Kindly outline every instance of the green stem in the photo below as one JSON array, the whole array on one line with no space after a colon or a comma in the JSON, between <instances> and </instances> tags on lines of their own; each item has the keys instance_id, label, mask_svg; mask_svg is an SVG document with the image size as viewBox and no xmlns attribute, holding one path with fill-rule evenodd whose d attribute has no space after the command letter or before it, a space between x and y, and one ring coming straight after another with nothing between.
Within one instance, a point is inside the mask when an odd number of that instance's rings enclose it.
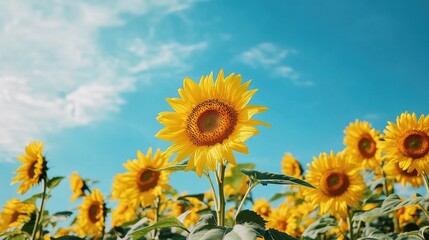
<instances>
[{"instance_id":1,"label":"green stem","mask_svg":"<svg viewBox=\"0 0 429 240\"><path fill-rule=\"evenodd\" d=\"M214 201L214 206L216 210L217 213L218 211L218 201L215 188L212 180L208 172L204 172L204 174L207 178L210 184L213 197ZM219 220L219 218L221 216L217 216Z\"/></svg>"},{"instance_id":2,"label":"green stem","mask_svg":"<svg viewBox=\"0 0 429 240\"><path fill-rule=\"evenodd\" d=\"M224 177L226 166L224 163L221 163L218 170L219 170L218 173L217 177L219 196L219 203L217 211L218 219L218 225L220 226L224 226L225 216L225 208L226 202L225 204L224 184Z\"/></svg>"},{"instance_id":3,"label":"green stem","mask_svg":"<svg viewBox=\"0 0 429 240\"><path fill-rule=\"evenodd\" d=\"M42 180L43 180L43 187L42 198L41 202L40 211L36 211L36 218L32 233L30 240L35 240L39 227L40 222L43 217L44 208L46 196L47 186L47 177L45 174Z\"/></svg>"},{"instance_id":4,"label":"green stem","mask_svg":"<svg viewBox=\"0 0 429 240\"><path fill-rule=\"evenodd\" d=\"M360 234L360 230L362 222L363 221L359 221L358 224L356 233L356 237L359 238Z\"/></svg>"},{"instance_id":5,"label":"green stem","mask_svg":"<svg viewBox=\"0 0 429 240\"><path fill-rule=\"evenodd\" d=\"M157 223L159 218L159 214L160 200L160 196L158 196L155 201L155 220L154 218L155 223ZM156 230L155 228L154 233L154 238L152 239L157 240L159 239L159 233L160 233L157 228Z\"/></svg>"},{"instance_id":6,"label":"green stem","mask_svg":"<svg viewBox=\"0 0 429 240\"><path fill-rule=\"evenodd\" d=\"M422 174L421 172L425 185L427 191L426 196L429 196L429 182L427 174L426 175L425 171L422 171Z\"/></svg>"},{"instance_id":7,"label":"green stem","mask_svg":"<svg viewBox=\"0 0 429 240\"><path fill-rule=\"evenodd\" d=\"M419 202L418 206L419 205L425 214L429 221L429 213L425 207L421 204Z\"/></svg>"},{"instance_id":8,"label":"green stem","mask_svg":"<svg viewBox=\"0 0 429 240\"><path fill-rule=\"evenodd\" d=\"M237 216L241 210L247 198L247 197L251 190L259 184L259 182L253 182L248 188L242 199L238 208L234 216L234 221L236 220Z\"/></svg>"},{"instance_id":9,"label":"green stem","mask_svg":"<svg viewBox=\"0 0 429 240\"><path fill-rule=\"evenodd\" d=\"M347 222L349 227L350 239L350 240L354 240L353 227L352 217L351 210L348 206L347 211Z\"/></svg>"}]
</instances>

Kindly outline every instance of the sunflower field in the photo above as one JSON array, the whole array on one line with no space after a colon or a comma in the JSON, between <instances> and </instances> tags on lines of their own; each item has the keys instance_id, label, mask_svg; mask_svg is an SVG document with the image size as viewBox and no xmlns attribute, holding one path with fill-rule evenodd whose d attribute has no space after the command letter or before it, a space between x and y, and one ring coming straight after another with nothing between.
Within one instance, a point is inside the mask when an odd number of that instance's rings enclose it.
<instances>
[{"instance_id":1,"label":"sunflower field","mask_svg":"<svg viewBox=\"0 0 429 240\"><path fill-rule=\"evenodd\" d=\"M248 154L247 140L258 133L257 127L270 132L270 124L256 119L256 115L268 110L266 106L248 105L257 89L250 89L250 81L242 83L241 75L231 74L225 76L221 69L217 75L202 76L199 83L187 77L178 91L180 97L167 99L172 111L160 112L157 119L164 127L154 137L170 142L170 146L164 150L149 148L143 151L137 150L136 158L125 162L122 171L114 177L111 192L102 192L94 186L94 180L81 176L71 168L69 176L58 176L49 169L50 161L44 154L44 141L31 141L17 158L22 163L11 180L1 179L18 185L17 196L3 204L0 214L0 239L122 239L139 239L240 240L263 239L270 240L309 239L429 239L429 186L427 174L429 170L429 116L405 112L387 123L383 131L375 130L368 121L353 120L344 129L344 149L339 152L330 151L322 152L305 167L288 151L279 162L281 173L258 171L254 163L237 162L234 153ZM168 176L176 171L184 171L188 174L194 174L207 183L207 191L199 194L189 194L177 191ZM59 184L70 184L70 202L79 200L80 204L72 211L48 212L49 201ZM251 193L263 185L286 185L286 190L264 198L255 199ZM400 184L417 193L409 198L396 194L394 184ZM39 192L32 196L24 196L28 191L38 186ZM418 188L423 189L424 195L418 194Z\"/></svg>"}]
</instances>

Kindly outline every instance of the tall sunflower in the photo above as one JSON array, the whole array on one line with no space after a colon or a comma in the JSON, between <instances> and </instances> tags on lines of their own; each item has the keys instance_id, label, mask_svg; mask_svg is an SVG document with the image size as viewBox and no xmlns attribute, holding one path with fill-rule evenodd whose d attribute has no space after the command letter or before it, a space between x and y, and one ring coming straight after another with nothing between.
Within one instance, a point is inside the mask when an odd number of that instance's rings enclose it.
<instances>
[{"instance_id":1,"label":"tall sunflower","mask_svg":"<svg viewBox=\"0 0 429 240\"><path fill-rule=\"evenodd\" d=\"M155 170L167 166L167 159L161 151L158 148L152 157L152 148L149 148L145 156L141 151L137 151L137 160L129 160L123 165L129 172L115 175L114 179L112 193L112 199L116 199L123 200L137 207L140 203L144 207L148 206L153 203L157 196L160 196L163 190L169 189L171 187L167 184L168 180L168 171L158 171Z\"/></svg>"},{"instance_id":2,"label":"tall sunflower","mask_svg":"<svg viewBox=\"0 0 429 240\"><path fill-rule=\"evenodd\" d=\"M14 184L20 181L23 181L19 187L17 192L21 194L25 194L31 187L39 183L43 178L46 173L47 168L45 159L42 154L43 148L43 141L32 141L25 148L25 155L21 155L16 158L23 163L14 173L18 174L12 179L11 184Z\"/></svg>"},{"instance_id":3,"label":"tall sunflower","mask_svg":"<svg viewBox=\"0 0 429 240\"><path fill-rule=\"evenodd\" d=\"M241 75L231 74L225 78L223 70L220 70L214 83L212 73L207 76L202 76L198 84L189 78L185 78L183 89L178 90L180 98L168 98L168 102L175 112L161 112L157 119L165 127L155 135L160 138L174 143L165 151L168 156L178 153L174 162L178 162L190 156L186 170L195 169L199 177L206 168L212 171L216 170L216 162L226 160L235 166L236 161L232 151L248 154L248 147L243 143L258 132L255 126L268 124L251 118L256 114L266 111L267 107L247 105L252 96L256 93L257 89L249 90L250 81L241 84Z\"/></svg>"},{"instance_id":4,"label":"tall sunflower","mask_svg":"<svg viewBox=\"0 0 429 240\"><path fill-rule=\"evenodd\" d=\"M7 201L5 206L3 206L3 210L0 214L0 233L6 230L9 228L22 226L25 222L28 222L31 218L31 213L35 211L36 207L34 204L30 203L21 202L18 198L12 198L11 200Z\"/></svg>"},{"instance_id":5,"label":"tall sunflower","mask_svg":"<svg viewBox=\"0 0 429 240\"><path fill-rule=\"evenodd\" d=\"M298 226L297 222L296 213L290 210L290 208L283 203L284 204L280 204L277 208L271 210L270 214L267 218L266 221L267 219L266 227L269 228L273 228L280 231L284 232L292 236L296 236L296 230Z\"/></svg>"},{"instance_id":6,"label":"tall sunflower","mask_svg":"<svg viewBox=\"0 0 429 240\"><path fill-rule=\"evenodd\" d=\"M363 198L363 192L365 189L365 185L356 163L348 156L343 154L335 154L331 151L330 155L325 153L321 153L318 158L314 157L312 163L308 165L309 169L306 174L305 179L316 188L303 188L302 191L306 198L312 203L313 207L320 206L320 213L323 214L329 212L334 216L336 212L343 216L347 215L347 207L357 205L358 201Z\"/></svg>"},{"instance_id":7,"label":"tall sunflower","mask_svg":"<svg viewBox=\"0 0 429 240\"><path fill-rule=\"evenodd\" d=\"M396 181L401 183L404 186L406 186L408 182L412 187L416 188L422 186L423 184L423 180L422 178L415 169L413 171L409 172L401 168L398 163L391 163L383 166L383 169L385 173L387 178L396 180Z\"/></svg>"},{"instance_id":8,"label":"tall sunflower","mask_svg":"<svg viewBox=\"0 0 429 240\"><path fill-rule=\"evenodd\" d=\"M119 201L118 205L112 212L112 225L113 227L122 225L123 224L129 222L133 220L137 217L136 210L132 205L127 203L123 201Z\"/></svg>"},{"instance_id":9,"label":"tall sunflower","mask_svg":"<svg viewBox=\"0 0 429 240\"><path fill-rule=\"evenodd\" d=\"M297 159L293 157L293 156L291 153L287 152L282 159L281 163L282 169L283 174L297 178L301 178L302 180L302 176L303 170L301 165Z\"/></svg>"},{"instance_id":10,"label":"tall sunflower","mask_svg":"<svg viewBox=\"0 0 429 240\"><path fill-rule=\"evenodd\" d=\"M77 227L76 231L82 236L89 236L91 235L97 237L101 236L103 229L105 225L105 215L106 213L104 201L104 197L101 193L99 189L94 189L90 195L86 195L82 204L79 208L79 213L77 217Z\"/></svg>"},{"instance_id":11,"label":"tall sunflower","mask_svg":"<svg viewBox=\"0 0 429 240\"><path fill-rule=\"evenodd\" d=\"M393 163L398 163L401 168L409 172L416 170L419 175L423 171L429 174L429 115L427 116L421 115L418 121L415 113L410 114L406 112L400 115L396 120L396 124L388 121L388 125L384 131L385 135L384 137L385 141L381 142L382 150L390 160Z\"/></svg>"},{"instance_id":12,"label":"tall sunflower","mask_svg":"<svg viewBox=\"0 0 429 240\"><path fill-rule=\"evenodd\" d=\"M88 188L87 187L84 180L79 176L77 172L73 172L71 176L70 177L70 186L72 190L73 194L71 197L71 199L72 203L74 201L78 198L82 196L85 196L84 190Z\"/></svg>"},{"instance_id":13,"label":"tall sunflower","mask_svg":"<svg viewBox=\"0 0 429 240\"><path fill-rule=\"evenodd\" d=\"M344 143L346 146L345 153L352 156L355 161L358 162L362 169L368 168L373 170L379 167L381 163L381 151L379 148L380 143L379 138L379 132L373 128L371 126L368 122L364 121L360 121L356 120L354 123L350 123L348 127L344 131L345 135L344 139Z\"/></svg>"}]
</instances>

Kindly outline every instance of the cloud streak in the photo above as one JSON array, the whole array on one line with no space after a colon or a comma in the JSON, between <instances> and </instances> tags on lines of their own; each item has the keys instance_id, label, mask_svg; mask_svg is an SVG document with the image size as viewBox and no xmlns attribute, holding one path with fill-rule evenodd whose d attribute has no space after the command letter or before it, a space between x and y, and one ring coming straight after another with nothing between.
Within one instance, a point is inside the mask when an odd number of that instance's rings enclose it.
<instances>
[{"instance_id":1,"label":"cloud streak","mask_svg":"<svg viewBox=\"0 0 429 240\"><path fill-rule=\"evenodd\" d=\"M296 53L296 50L292 49L283 49L272 43L265 42L257 45L245 51L238 55L238 60L245 64L254 68L262 68L268 71L272 72L273 76L282 78L286 79L296 86L300 86L309 87L314 86L314 82L301 79L299 73L295 71L292 67L284 63L284 60L289 56Z\"/></svg>"},{"instance_id":2,"label":"cloud streak","mask_svg":"<svg viewBox=\"0 0 429 240\"><path fill-rule=\"evenodd\" d=\"M11 1L0 2L0 83L0 110L2 114L0 121L0 161L11 160L17 153L21 153L24 146L32 139L42 138L46 133L59 131L64 128L88 124L103 119L111 113L119 110L124 101L120 96L125 92L133 90L137 80L133 74L140 71L148 71L167 62L176 64L197 50L205 48L205 43L198 43L194 45L185 45L173 42L166 45L157 46L158 52L148 52L137 66L133 66L125 59L114 58L100 48L98 39L101 29L113 26L120 26L127 22L121 17L125 14L140 14L155 13L159 16L167 15L186 9L192 5L192 1L148 1L142 0L126 1L104 1L103 5L82 1L60 1L55 3L40 1Z\"/></svg>"}]
</instances>

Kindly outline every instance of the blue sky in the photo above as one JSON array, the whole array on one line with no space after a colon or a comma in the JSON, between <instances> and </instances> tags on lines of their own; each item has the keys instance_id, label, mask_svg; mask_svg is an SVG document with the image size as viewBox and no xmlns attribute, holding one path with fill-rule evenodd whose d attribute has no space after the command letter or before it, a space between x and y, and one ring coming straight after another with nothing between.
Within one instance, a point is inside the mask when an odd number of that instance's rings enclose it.
<instances>
[{"instance_id":1,"label":"blue sky","mask_svg":"<svg viewBox=\"0 0 429 240\"><path fill-rule=\"evenodd\" d=\"M280 172L280 161L285 152L290 152L303 163L308 163L321 152L343 150L343 129L356 119L369 121L377 130L383 130L387 123L404 111L428 115L429 37L429 3L425 1L298 1L151 1L145 0L123 1L10 1L0 2L0 129L0 204L15 196L18 185L8 186L19 163L15 157L23 153L25 145L32 139L44 140L50 176L69 176L76 170L82 177L100 181L97 185L105 195L109 193L113 176L124 171L122 165L126 160L135 158L137 150L147 151L149 147L165 149L170 144L153 136L163 127L156 120L158 113L171 110L165 99L169 97L178 97L177 91L186 76L196 80L212 71L216 73L222 68L228 73L242 74L244 80L252 79L251 87L260 89L250 103L270 107L268 111L255 118L271 123L272 127L260 127L260 134L247 141L250 155L236 154L239 163L253 162L259 170ZM180 191L199 193L209 188L206 180L197 178L194 173L176 173L171 176L171 184ZM60 210L69 209L77 205L69 202L71 194L67 179L53 193L56 198L47 203L48 209ZM281 189L275 186L260 187L255 196L270 196ZM19 198L29 197L37 189Z\"/></svg>"}]
</instances>

